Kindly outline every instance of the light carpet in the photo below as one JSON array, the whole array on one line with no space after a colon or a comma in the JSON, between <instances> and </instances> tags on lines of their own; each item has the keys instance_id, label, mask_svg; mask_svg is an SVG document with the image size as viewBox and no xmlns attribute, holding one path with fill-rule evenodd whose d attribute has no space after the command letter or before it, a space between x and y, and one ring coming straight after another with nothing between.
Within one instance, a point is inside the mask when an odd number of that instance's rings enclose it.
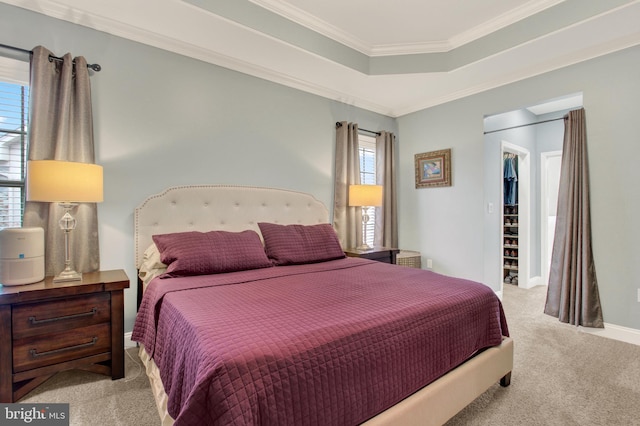
<instances>
[{"instance_id":1,"label":"light carpet","mask_svg":"<svg viewBox=\"0 0 640 426\"><path fill-rule=\"evenodd\" d=\"M505 285L503 304L511 335L514 339L514 367L510 386L505 389L496 384L448 422L446 426L463 425L556 425L560 426L585 425L621 426L640 425L640 346L622 342L586 333L577 327L561 323L557 319L543 313L546 295L546 286L540 286L525 290L512 285Z\"/></svg>"}]
</instances>

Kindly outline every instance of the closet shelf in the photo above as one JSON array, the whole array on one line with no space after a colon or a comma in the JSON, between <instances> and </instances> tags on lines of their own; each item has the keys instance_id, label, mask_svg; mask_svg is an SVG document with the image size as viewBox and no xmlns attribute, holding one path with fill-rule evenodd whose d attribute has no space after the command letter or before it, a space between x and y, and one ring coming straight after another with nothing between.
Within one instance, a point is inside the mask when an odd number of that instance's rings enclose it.
<instances>
[{"instance_id":1,"label":"closet shelf","mask_svg":"<svg viewBox=\"0 0 640 426\"><path fill-rule=\"evenodd\" d=\"M503 210L503 231L502 229L503 238L502 242L503 248L503 275L506 283L517 284L517 277L519 269L518 265L519 257L519 218L517 205L509 205L505 204Z\"/></svg>"}]
</instances>

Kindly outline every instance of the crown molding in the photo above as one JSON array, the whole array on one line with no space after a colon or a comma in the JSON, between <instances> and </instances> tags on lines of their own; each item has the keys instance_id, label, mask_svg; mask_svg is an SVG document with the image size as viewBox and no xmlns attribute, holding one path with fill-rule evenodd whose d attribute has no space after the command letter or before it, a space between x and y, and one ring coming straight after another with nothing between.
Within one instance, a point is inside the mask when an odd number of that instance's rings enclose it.
<instances>
[{"instance_id":1,"label":"crown molding","mask_svg":"<svg viewBox=\"0 0 640 426\"><path fill-rule=\"evenodd\" d=\"M304 80L235 58L154 32L142 29L123 22L111 19L85 11L69 8L49 0L40 0L37 5L20 0L3 0L3 2L62 20L70 22L127 39L199 60L296 89L326 98L389 116L391 112L391 107L377 103ZM85 22L91 23L90 27Z\"/></svg>"},{"instance_id":2,"label":"crown molding","mask_svg":"<svg viewBox=\"0 0 640 426\"><path fill-rule=\"evenodd\" d=\"M489 81L437 97L432 97L426 102L422 102L416 103L399 108L394 108L391 113L391 117L396 118L405 115L460 99L510 84L573 65L608 54L623 50L640 44L640 32L626 37L622 37L612 41L587 49L557 58L520 71L500 76Z\"/></svg>"},{"instance_id":3,"label":"crown molding","mask_svg":"<svg viewBox=\"0 0 640 426\"><path fill-rule=\"evenodd\" d=\"M447 40L436 40L411 43L387 44L374 45L359 39L350 33L334 26L303 10L281 0L249 0L250 2L278 15L371 57L380 56L390 56L433 53L444 53L485 36L562 2L566 0L542 0L532 1L507 13L500 15L485 23L455 36Z\"/></svg>"},{"instance_id":4,"label":"crown molding","mask_svg":"<svg viewBox=\"0 0 640 426\"><path fill-rule=\"evenodd\" d=\"M391 111L390 107L382 105L326 87L265 67L245 61L208 49L158 34L121 24L120 31L110 33L172 52L196 59L225 68L286 86L326 98L355 106L385 115L389 115Z\"/></svg>"},{"instance_id":5,"label":"crown molding","mask_svg":"<svg viewBox=\"0 0 640 426\"><path fill-rule=\"evenodd\" d=\"M370 45L354 36L350 33L339 28L310 14L303 10L281 1L267 0L248 0L251 2L271 12L279 15L297 24L309 29L366 55L370 54L371 49Z\"/></svg>"},{"instance_id":6,"label":"crown molding","mask_svg":"<svg viewBox=\"0 0 640 426\"><path fill-rule=\"evenodd\" d=\"M476 27L452 37L448 42L450 49L453 49L474 41L506 27L536 14L544 10L563 2L564 0L540 0L527 3L517 8L496 17Z\"/></svg>"},{"instance_id":7,"label":"crown molding","mask_svg":"<svg viewBox=\"0 0 640 426\"><path fill-rule=\"evenodd\" d=\"M104 32L226 68L349 105L392 117L398 117L495 88L622 49L640 44L640 32L635 32L628 36L619 38L541 63L510 74L499 74L489 80L465 88L458 84L461 88L442 95L434 95L421 102L399 104L400 100L378 98L372 101L361 95L354 95L344 90L335 89L327 79L323 79L323 83L315 83L303 77L289 75L282 71L259 65L161 34L82 10L65 6L50 0L40 0L36 2L21 0L3 0L5 3ZM344 81L346 67L334 64L326 67L332 74L335 70L335 81ZM364 86L369 85L367 79L377 78L358 73L355 82ZM311 57L333 63L317 55L307 52ZM403 84L400 79L388 84ZM480 61L490 61L493 57L487 57ZM283 40L272 40L287 45ZM468 64L459 69L475 66ZM615 10L623 10L627 5ZM637 6L640 2L631 2ZM250 27L244 30L251 31Z\"/></svg>"},{"instance_id":8,"label":"crown molding","mask_svg":"<svg viewBox=\"0 0 640 426\"><path fill-rule=\"evenodd\" d=\"M378 45L371 47L367 54L368 56L373 57L408 55L418 54L441 53L445 53L453 49L453 46L447 41L436 41L432 42L411 43L399 44Z\"/></svg>"}]
</instances>

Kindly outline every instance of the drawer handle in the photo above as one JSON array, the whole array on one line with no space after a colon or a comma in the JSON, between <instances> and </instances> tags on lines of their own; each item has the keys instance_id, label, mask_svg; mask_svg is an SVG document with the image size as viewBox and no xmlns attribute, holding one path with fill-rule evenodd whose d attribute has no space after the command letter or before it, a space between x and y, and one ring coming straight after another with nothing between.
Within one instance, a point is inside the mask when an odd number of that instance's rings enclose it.
<instances>
[{"instance_id":1,"label":"drawer handle","mask_svg":"<svg viewBox=\"0 0 640 426\"><path fill-rule=\"evenodd\" d=\"M36 319L34 316L30 316L28 319L31 325L35 325L63 320L78 318L82 317L95 315L97 313L97 309L95 306L91 311L83 313L75 314L64 316L51 318L40 320Z\"/></svg>"},{"instance_id":2,"label":"drawer handle","mask_svg":"<svg viewBox=\"0 0 640 426\"><path fill-rule=\"evenodd\" d=\"M98 340L98 337L93 337L92 341L85 343L68 347L38 353L36 349L30 349L29 353L33 359L38 357L50 355L66 351L78 349L92 346L96 344Z\"/></svg>"}]
</instances>

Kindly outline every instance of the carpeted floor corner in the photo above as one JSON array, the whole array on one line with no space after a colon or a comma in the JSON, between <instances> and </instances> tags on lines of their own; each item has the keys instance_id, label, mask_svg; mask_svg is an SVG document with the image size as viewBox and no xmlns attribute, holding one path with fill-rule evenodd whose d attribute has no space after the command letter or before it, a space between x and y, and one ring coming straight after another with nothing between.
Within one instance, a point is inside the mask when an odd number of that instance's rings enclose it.
<instances>
[{"instance_id":1,"label":"carpeted floor corner","mask_svg":"<svg viewBox=\"0 0 640 426\"><path fill-rule=\"evenodd\" d=\"M128 348L125 353L125 378L117 380L112 380L108 377L93 373L76 370L68 371L59 373L28 394L18 402L46 403L70 403L70 425L112 426L157 426L160 422L158 413L144 368L138 357L137 348Z\"/></svg>"},{"instance_id":2,"label":"carpeted floor corner","mask_svg":"<svg viewBox=\"0 0 640 426\"><path fill-rule=\"evenodd\" d=\"M640 346L634 345L589 334L574 326L561 323L556 318L543 314L547 286L539 286L527 290L505 284L503 303L511 335L514 339L514 366L511 385L505 389L496 384L448 422L446 426L465 425L538 425L623 426L640 425Z\"/></svg>"}]
</instances>

